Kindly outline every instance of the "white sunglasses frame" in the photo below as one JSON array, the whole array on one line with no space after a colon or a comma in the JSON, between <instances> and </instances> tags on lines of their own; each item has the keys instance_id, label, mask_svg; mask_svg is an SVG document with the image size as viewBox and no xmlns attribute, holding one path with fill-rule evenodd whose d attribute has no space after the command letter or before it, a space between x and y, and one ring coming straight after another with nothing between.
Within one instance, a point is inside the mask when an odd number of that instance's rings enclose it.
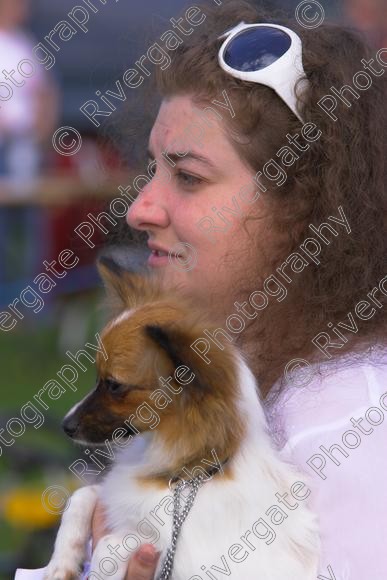
<instances>
[{"instance_id":1,"label":"white sunglasses frame","mask_svg":"<svg viewBox=\"0 0 387 580\"><path fill-rule=\"evenodd\" d=\"M295 114L302 124L305 123L297 108L298 98L303 91L306 90L309 84L304 71L302 60L302 43L300 37L293 31L284 26L268 23L247 24L243 21L217 38L226 38L219 50L218 57L219 64L223 70L235 78L268 86L273 89L280 98L284 101L291 111ZM263 69L258 71L241 71L228 66L224 59L224 53L230 41L242 31L252 28L259 28L261 27L269 27L281 30L287 34L291 40L291 44L288 50L274 62ZM296 84L299 92L298 97L296 94Z\"/></svg>"}]
</instances>

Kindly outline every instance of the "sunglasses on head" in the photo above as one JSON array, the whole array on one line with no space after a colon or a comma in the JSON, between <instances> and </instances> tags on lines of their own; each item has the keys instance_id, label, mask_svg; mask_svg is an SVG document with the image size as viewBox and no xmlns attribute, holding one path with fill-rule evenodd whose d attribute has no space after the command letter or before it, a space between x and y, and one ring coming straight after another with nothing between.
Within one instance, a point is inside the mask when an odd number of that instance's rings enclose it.
<instances>
[{"instance_id":1,"label":"sunglasses on head","mask_svg":"<svg viewBox=\"0 0 387 580\"><path fill-rule=\"evenodd\" d=\"M283 26L265 23L257 24L247 24L243 21L222 35L218 39L226 38L219 51L218 58L221 68L226 72L236 78L265 85L273 89L276 93L286 104L302 123L304 122L298 110L297 105L296 84L298 90L303 91L308 85L302 63L302 45L301 40L295 32Z\"/></svg>"}]
</instances>

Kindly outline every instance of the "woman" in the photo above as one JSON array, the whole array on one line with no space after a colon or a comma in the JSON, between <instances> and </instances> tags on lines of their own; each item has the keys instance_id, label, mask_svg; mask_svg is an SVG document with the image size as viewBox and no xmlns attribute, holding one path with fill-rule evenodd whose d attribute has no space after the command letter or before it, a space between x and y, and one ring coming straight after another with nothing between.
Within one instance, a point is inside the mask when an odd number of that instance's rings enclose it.
<instances>
[{"instance_id":1,"label":"woman","mask_svg":"<svg viewBox=\"0 0 387 580\"><path fill-rule=\"evenodd\" d=\"M218 63L218 52L226 37L217 38L240 23L267 23L270 19L245 2L201 8L206 20L172 53L172 64L158 75L158 88L163 100L149 139L150 160L156 160L154 180L146 185L130 208L127 218L130 227L147 233L152 267L163 275L167 284L179 285L211 310L219 322L219 341L232 339L243 349L256 374L267 408L270 425L284 457L299 465L308 480L311 507L319 514L323 547L319 578L356 580L387 577L385 547L387 504L383 497L387 482L387 456L385 449L387 398L381 398L387 388L386 325L386 237L385 110L387 51L370 54L356 34L328 24L309 31L292 22L278 21L301 37L303 63L307 84L283 73L297 99L282 97L266 85L237 78ZM150 544L130 560L127 575L131 580L152 579L158 556ZM230 48L230 63L255 58L242 53L259 44L261 37L253 37L254 42ZM270 34L259 58L268 57L267 66L276 59L276 39ZM238 333L228 317L238 312L246 327ZM96 512L94 541L103 533L102 515ZM149 556L149 563L137 557L142 553Z\"/></svg>"}]
</instances>

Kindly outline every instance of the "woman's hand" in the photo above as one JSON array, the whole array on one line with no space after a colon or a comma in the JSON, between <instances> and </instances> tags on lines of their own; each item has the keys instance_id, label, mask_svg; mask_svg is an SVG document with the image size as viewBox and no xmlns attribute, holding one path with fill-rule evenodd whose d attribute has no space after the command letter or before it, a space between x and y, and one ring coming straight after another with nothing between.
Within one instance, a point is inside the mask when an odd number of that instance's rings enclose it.
<instances>
[{"instance_id":1,"label":"woman's hand","mask_svg":"<svg viewBox=\"0 0 387 580\"><path fill-rule=\"evenodd\" d=\"M152 544L145 544L140 547L130 559L128 565L126 580L153 580L159 556ZM93 515L92 528L93 550L94 550L100 538L109 532L108 531L105 525L102 509L98 502Z\"/></svg>"}]
</instances>

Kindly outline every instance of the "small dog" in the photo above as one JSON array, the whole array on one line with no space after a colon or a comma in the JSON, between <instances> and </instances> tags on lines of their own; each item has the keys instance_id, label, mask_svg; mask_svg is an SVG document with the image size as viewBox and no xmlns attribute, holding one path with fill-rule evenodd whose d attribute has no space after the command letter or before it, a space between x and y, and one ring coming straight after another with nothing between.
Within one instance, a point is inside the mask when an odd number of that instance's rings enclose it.
<instances>
[{"instance_id":1,"label":"small dog","mask_svg":"<svg viewBox=\"0 0 387 580\"><path fill-rule=\"evenodd\" d=\"M114 317L101 334L107 358L97 353L98 380L95 389L66 415L62 427L77 442L98 445L108 439L119 448L114 465L100 484L79 489L73 495L58 532L54 552L45 574L46 580L71 580L79 578L91 533L91 521L97 498L104 507L109 534L99 541L92 557L90 579L124 580L129 558L141 543L152 542L160 553L155 578L182 580L216 579L230 575L245 580L315 580L317 576L319 542L316 518L303 503L292 501L292 508L275 498L293 489L301 489L303 476L279 457L270 440L254 377L238 350L227 341L223 351L213 351L210 364L190 347L208 325L208 321L188 299L177 293L166 292L155 279L124 271L108 258L99 262L99 272L118 305ZM177 520L183 503L189 513ZM163 505L164 519L157 514Z\"/></svg>"}]
</instances>

